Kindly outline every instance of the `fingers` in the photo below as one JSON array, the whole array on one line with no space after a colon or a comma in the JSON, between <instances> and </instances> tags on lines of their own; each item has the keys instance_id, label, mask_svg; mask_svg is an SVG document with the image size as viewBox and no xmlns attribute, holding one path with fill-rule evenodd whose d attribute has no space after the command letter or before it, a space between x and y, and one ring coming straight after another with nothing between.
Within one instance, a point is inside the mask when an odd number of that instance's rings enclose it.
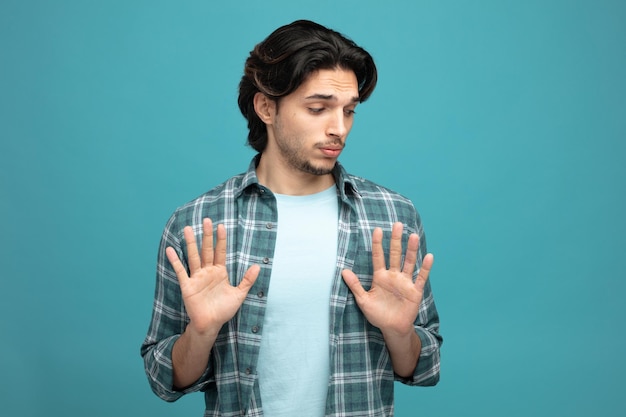
<instances>
[{"instance_id":1,"label":"fingers","mask_svg":"<svg viewBox=\"0 0 626 417\"><path fill-rule=\"evenodd\" d=\"M402 236L403 224L399 222L393 223L390 243L389 258L389 269L393 271L399 271L401 266L402 258Z\"/></svg>"},{"instance_id":2,"label":"fingers","mask_svg":"<svg viewBox=\"0 0 626 417\"><path fill-rule=\"evenodd\" d=\"M355 299L359 300L364 296L366 296L366 291L362 286L358 278L354 272L348 269L344 269L342 272L342 276L346 284L352 292L355 297Z\"/></svg>"},{"instance_id":3,"label":"fingers","mask_svg":"<svg viewBox=\"0 0 626 417\"><path fill-rule=\"evenodd\" d=\"M417 255L419 247L419 236L414 233L409 236L402 272L409 276L413 277L412 276L415 266L417 262Z\"/></svg>"},{"instance_id":4,"label":"fingers","mask_svg":"<svg viewBox=\"0 0 626 417\"><path fill-rule=\"evenodd\" d=\"M383 233L381 228L375 228L372 234L372 261L373 271L382 270L386 269L385 259L385 255L383 249L382 243L383 237Z\"/></svg>"},{"instance_id":5,"label":"fingers","mask_svg":"<svg viewBox=\"0 0 626 417\"><path fill-rule=\"evenodd\" d=\"M392 227L389 251L389 270L406 273L411 276L417 260L417 253L419 246L419 237L415 234L411 234L408 240L406 252L404 259L404 266L402 265L403 253L402 243L403 229L403 224L400 222L395 222ZM376 228L372 234L372 261L374 271L386 269L385 256L382 243L383 239L383 234L382 229Z\"/></svg>"},{"instance_id":6,"label":"fingers","mask_svg":"<svg viewBox=\"0 0 626 417\"><path fill-rule=\"evenodd\" d=\"M186 226L184 229L184 236L187 246L187 252L190 274L193 275L195 271L201 268L201 260L199 255L195 237L192 227Z\"/></svg>"},{"instance_id":7,"label":"fingers","mask_svg":"<svg viewBox=\"0 0 626 417\"><path fill-rule=\"evenodd\" d=\"M211 219L205 218L203 221L203 235L202 242L201 259L203 265L212 265L213 263L214 252L213 245L213 228Z\"/></svg>"},{"instance_id":8,"label":"fingers","mask_svg":"<svg viewBox=\"0 0 626 417\"><path fill-rule=\"evenodd\" d=\"M247 293L253 285L258 277L261 269L259 265L252 265L246 272L243 277L242 281L239 283L238 288Z\"/></svg>"},{"instance_id":9,"label":"fingers","mask_svg":"<svg viewBox=\"0 0 626 417\"><path fill-rule=\"evenodd\" d=\"M224 226L220 224L217 228L217 241L215 249L213 245L213 226L210 218L204 218L202 225L203 232L202 239L202 246L201 253L199 253L195 235L192 226L186 226L183 230L184 238L186 242L187 250L187 259L189 267L189 275L193 276L195 272L205 266L210 266L214 264L225 264L226 256L226 231ZM174 249L172 248L166 248L166 254L172 266L178 265L185 270ZM188 277L186 271L184 276Z\"/></svg>"},{"instance_id":10,"label":"fingers","mask_svg":"<svg viewBox=\"0 0 626 417\"><path fill-rule=\"evenodd\" d=\"M204 266L217 265L224 265L226 260L226 232L225 228L221 223L217 227L217 239L214 247L213 232L213 225L210 218L204 218L202 225L203 232L202 239L202 246L201 253L199 253L194 232L190 226L184 227L184 236L187 243L188 257L190 272L191 276L196 271Z\"/></svg>"},{"instance_id":11,"label":"fingers","mask_svg":"<svg viewBox=\"0 0 626 417\"><path fill-rule=\"evenodd\" d=\"M226 256L227 248L226 244L227 236L226 230L223 224L218 224L217 229L217 241L215 246L214 257L213 261L215 265L225 265L226 261Z\"/></svg>"},{"instance_id":12,"label":"fingers","mask_svg":"<svg viewBox=\"0 0 626 417\"><path fill-rule=\"evenodd\" d=\"M171 247L166 247L166 255L176 274L180 284L182 285L188 278L187 272L185 268L182 264L175 250Z\"/></svg>"},{"instance_id":13,"label":"fingers","mask_svg":"<svg viewBox=\"0 0 626 417\"><path fill-rule=\"evenodd\" d=\"M434 263L434 257L432 253L428 253L423 258L421 267L415 282L415 285L419 287L423 287L428 279L431 270Z\"/></svg>"}]
</instances>

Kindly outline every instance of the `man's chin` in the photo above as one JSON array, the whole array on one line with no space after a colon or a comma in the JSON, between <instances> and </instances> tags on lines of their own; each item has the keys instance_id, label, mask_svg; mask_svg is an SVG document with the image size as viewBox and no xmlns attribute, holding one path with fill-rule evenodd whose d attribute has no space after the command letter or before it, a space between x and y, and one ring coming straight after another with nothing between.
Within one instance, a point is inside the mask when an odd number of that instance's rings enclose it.
<instances>
[{"instance_id":1,"label":"man's chin","mask_svg":"<svg viewBox=\"0 0 626 417\"><path fill-rule=\"evenodd\" d=\"M315 165L311 164L307 164L301 169L310 174L320 176L331 174L335 166L336 161L331 162L333 163L319 164Z\"/></svg>"}]
</instances>

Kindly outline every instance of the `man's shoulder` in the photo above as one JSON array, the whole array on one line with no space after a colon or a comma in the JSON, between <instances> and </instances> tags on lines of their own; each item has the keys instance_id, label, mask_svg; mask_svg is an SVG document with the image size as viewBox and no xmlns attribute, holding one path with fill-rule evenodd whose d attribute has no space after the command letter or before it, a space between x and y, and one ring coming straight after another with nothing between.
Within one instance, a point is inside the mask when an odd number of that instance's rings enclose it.
<instances>
[{"instance_id":1,"label":"man's shoulder","mask_svg":"<svg viewBox=\"0 0 626 417\"><path fill-rule=\"evenodd\" d=\"M357 194L363 199L386 200L397 202L401 204L406 204L413 205L412 201L404 195L388 187L363 177L354 174L346 173L347 182L352 184Z\"/></svg>"},{"instance_id":2,"label":"man's shoulder","mask_svg":"<svg viewBox=\"0 0 626 417\"><path fill-rule=\"evenodd\" d=\"M371 221L385 221L385 219L396 219L393 221L400 221L406 224L409 230L417 231L420 227L421 222L420 215L411 199L397 191L373 181L353 174L345 173L344 176L346 183L350 183L354 191L351 199L357 208L357 212ZM415 229L411 228L415 225Z\"/></svg>"},{"instance_id":3,"label":"man's shoulder","mask_svg":"<svg viewBox=\"0 0 626 417\"><path fill-rule=\"evenodd\" d=\"M245 172L231 177L207 191L178 207L172 216L183 217L188 217L192 212L205 211L208 207L225 204L228 200L232 200L241 191Z\"/></svg>"},{"instance_id":4,"label":"man's shoulder","mask_svg":"<svg viewBox=\"0 0 626 417\"><path fill-rule=\"evenodd\" d=\"M240 192L243 182L246 173L242 173L233 176L197 197L189 203L200 200L211 200L227 198L231 197L236 194Z\"/></svg>"}]
</instances>

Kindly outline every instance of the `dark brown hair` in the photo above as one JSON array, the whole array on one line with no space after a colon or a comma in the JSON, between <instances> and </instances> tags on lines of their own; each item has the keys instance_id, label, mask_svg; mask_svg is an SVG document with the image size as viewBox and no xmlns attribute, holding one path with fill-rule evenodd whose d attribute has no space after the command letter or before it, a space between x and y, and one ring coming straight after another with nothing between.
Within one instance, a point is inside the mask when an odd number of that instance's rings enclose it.
<instances>
[{"instance_id":1,"label":"dark brown hair","mask_svg":"<svg viewBox=\"0 0 626 417\"><path fill-rule=\"evenodd\" d=\"M359 91L359 101L364 103L374 90L377 80L377 71L373 59L369 53L341 34L311 21L299 20L277 29L253 49L246 61L242 78L239 85L238 105L243 115L248 120L248 144L259 153L263 151L267 143L267 132L265 124L258 117L254 109L254 97L257 92L261 92L269 98L277 101L296 90L307 79L310 74L318 70L339 68L353 71L357 79Z\"/></svg>"}]
</instances>

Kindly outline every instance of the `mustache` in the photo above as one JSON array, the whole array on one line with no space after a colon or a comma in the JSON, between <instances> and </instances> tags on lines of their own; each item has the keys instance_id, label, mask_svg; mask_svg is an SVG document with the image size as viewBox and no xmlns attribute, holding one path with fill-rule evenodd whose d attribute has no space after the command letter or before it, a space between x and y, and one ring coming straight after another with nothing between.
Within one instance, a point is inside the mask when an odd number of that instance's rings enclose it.
<instances>
[{"instance_id":1,"label":"mustache","mask_svg":"<svg viewBox=\"0 0 626 417\"><path fill-rule=\"evenodd\" d=\"M344 142L340 139L335 139L337 140L327 141L329 142L318 143L317 146L318 148L333 147L337 147L341 149L345 148L345 142Z\"/></svg>"}]
</instances>

